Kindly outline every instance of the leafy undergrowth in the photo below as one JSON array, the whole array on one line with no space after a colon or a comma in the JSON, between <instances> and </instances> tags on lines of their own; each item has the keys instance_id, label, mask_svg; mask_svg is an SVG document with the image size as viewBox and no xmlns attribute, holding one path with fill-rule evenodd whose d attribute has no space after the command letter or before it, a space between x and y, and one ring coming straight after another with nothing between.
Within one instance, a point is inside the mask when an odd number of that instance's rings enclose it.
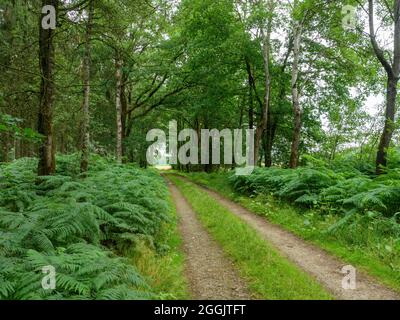
<instances>
[{"instance_id":1,"label":"leafy undergrowth","mask_svg":"<svg viewBox=\"0 0 400 320\"><path fill-rule=\"evenodd\" d=\"M400 179L398 171L392 170L385 176L373 178L347 166L338 167L336 172L323 166L311 166L294 170L274 168L268 169L258 169L250 176L238 177L228 173L193 173L184 175L192 180L213 189L258 214L267 217L269 221L282 226L303 238L312 242L352 264L369 272L394 289L400 290L400 225L398 221L400 208L398 201L400 192L396 194ZM305 200L314 199L311 203Z\"/></svg>"},{"instance_id":2,"label":"leafy undergrowth","mask_svg":"<svg viewBox=\"0 0 400 320\"><path fill-rule=\"evenodd\" d=\"M313 278L288 261L259 236L257 232L239 218L235 216L203 191L199 189L192 184L171 176L173 181L188 200L198 215L200 220L205 226L213 237L220 243L224 250L233 260L238 267L241 273L247 280L251 289L257 297L264 299L298 299L302 300L315 299L332 299L331 295Z\"/></svg>"},{"instance_id":3,"label":"leafy undergrowth","mask_svg":"<svg viewBox=\"0 0 400 320\"><path fill-rule=\"evenodd\" d=\"M239 192L249 195L259 194L270 195L294 204L300 207L317 209L323 213L329 213L346 214L346 221L359 214L365 214L377 217L387 217L395 219L400 213L400 169L390 169L387 174L377 177L371 176L361 172L354 168L334 167L330 168L327 166L310 164L310 165L293 170L277 168L258 168L250 176L240 176L230 175L230 181L234 189ZM400 226L393 224L393 232L400 236Z\"/></svg>"},{"instance_id":4,"label":"leafy undergrowth","mask_svg":"<svg viewBox=\"0 0 400 320\"><path fill-rule=\"evenodd\" d=\"M160 256L169 250L165 242L156 240L163 231L173 220L168 202L168 193L165 183L155 171L138 169L132 166L117 165L94 155L91 160L92 166L86 178L82 179L78 174L79 166L77 156L64 156L58 158L58 171L56 176L37 178L34 171L37 163L35 159L21 159L9 164L0 166L0 299L161 299L163 294L151 287L147 278L140 273L135 265L140 259L134 257L145 247ZM42 288L43 270L47 266L54 266L56 273L56 290L46 290Z\"/></svg>"}]
</instances>

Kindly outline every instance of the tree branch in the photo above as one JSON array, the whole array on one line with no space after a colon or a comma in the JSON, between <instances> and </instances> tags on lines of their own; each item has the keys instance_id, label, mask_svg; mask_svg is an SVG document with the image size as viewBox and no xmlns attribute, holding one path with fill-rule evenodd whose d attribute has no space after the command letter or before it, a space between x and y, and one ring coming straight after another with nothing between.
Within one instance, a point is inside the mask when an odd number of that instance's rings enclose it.
<instances>
[{"instance_id":1,"label":"tree branch","mask_svg":"<svg viewBox=\"0 0 400 320\"><path fill-rule=\"evenodd\" d=\"M368 10L369 21L370 37L372 45L373 48L376 56L383 66L385 70L390 77L393 77L393 71L391 66L387 60L384 56L384 53L381 48L380 48L376 39L376 36L374 24L374 2L373 0L369 0L369 12ZM397 3L398 0L396 0Z\"/></svg>"}]
</instances>

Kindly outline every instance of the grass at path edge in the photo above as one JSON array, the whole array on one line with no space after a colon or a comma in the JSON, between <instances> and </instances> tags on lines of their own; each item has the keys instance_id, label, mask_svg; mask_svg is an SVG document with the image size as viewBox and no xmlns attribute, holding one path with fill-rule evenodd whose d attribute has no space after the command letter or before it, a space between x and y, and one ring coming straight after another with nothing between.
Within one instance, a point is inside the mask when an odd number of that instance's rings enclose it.
<instances>
[{"instance_id":1,"label":"grass at path edge","mask_svg":"<svg viewBox=\"0 0 400 320\"><path fill-rule=\"evenodd\" d=\"M392 265L374 251L362 246L354 246L349 244L343 239L327 235L323 232L335 221L330 221L321 217L318 213L312 210L304 211L270 197L266 197L261 195L253 198L234 192L227 179L226 175L217 173L208 175L200 173L185 174L177 171L176 174L183 176L198 184L220 193L227 198L241 205L256 214L267 218L269 222L274 223L295 234L301 238L323 249L327 252L337 257L374 277L384 284L400 293L400 273L392 269ZM306 225L304 221L310 221L311 225Z\"/></svg>"},{"instance_id":2,"label":"grass at path edge","mask_svg":"<svg viewBox=\"0 0 400 320\"><path fill-rule=\"evenodd\" d=\"M190 203L197 214L200 220L215 240L219 242L222 247L238 268L242 276L247 280L250 290L255 294L257 298L274 300L278 299L287 300L305 300L332 299L331 295L314 279L299 268L280 255L277 251L258 235L256 231L217 202L203 191L192 184L173 176L169 176Z\"/></svg>"}]
</instances>

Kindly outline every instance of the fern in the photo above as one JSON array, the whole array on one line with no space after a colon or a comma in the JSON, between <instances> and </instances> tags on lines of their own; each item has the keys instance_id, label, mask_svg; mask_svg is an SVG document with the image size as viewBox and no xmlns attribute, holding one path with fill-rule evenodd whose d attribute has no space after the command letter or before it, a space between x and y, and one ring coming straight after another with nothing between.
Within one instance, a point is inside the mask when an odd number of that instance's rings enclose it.
<instances>
[{"instance_id":1,"label":"fern","mask_svg":"<svg viewBox=\"0 0 400 320\"><path fill-rule=\"evenodd\" d=\"M129 260L116 256L118 249L135 246L138 239L146 239L152 244L162 224L169 220L166 187L162 179L152 171L147 172L136 168L115 165L103 159L96 157L96 162L85 180L80 179L77 167L79 157L73 156L62 156L59 175L48 177L40 177L38 185L33 171L37 163L35 159L23 159L0 167L0 250L0 299L133 299L152 298L151 289ZM50 265L55 266L57 286L55 290L45 290L40 286L43 277L42 266Z\"/></svg>"},{"instance_id":2,"label":"fern","mask_svg":"<svg viewBox=\"0 0 400 320\"><path fill-rule=\"evenodd\" d=\"M348 165L338 166L335 171L324 166L316 167L315 161L311 161L311 166L294 170L274 168L255 170L251 176L231 176L230 180L235 190L239 192L270 194L302 206L313 207L317 206L332 212L343 212L355 209L360 214L370 211L377 211L389 217L394 215L400 207L400 177L395 169L389 170L387 175L375 179L365 175ZM342 172L338 169L349 171ZM321 165L320 161L317 165Z\"/></svg>"}]
</instances>

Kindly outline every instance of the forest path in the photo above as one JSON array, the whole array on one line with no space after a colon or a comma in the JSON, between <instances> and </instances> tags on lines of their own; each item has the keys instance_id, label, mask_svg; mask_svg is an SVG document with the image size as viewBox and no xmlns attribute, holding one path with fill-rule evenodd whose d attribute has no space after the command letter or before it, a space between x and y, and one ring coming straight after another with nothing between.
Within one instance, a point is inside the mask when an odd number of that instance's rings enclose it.
<instances>
[{"instance_id":1,"label":"forest path","mask_svg":"<svg viewBox=\"0 0 400 320\"><path fill-rule=\"evenodd\" d=\"M194 299L205 300L242 300L251 299L251 295L244 280L238 274L232 262L225 256L223 251L216 241L213 240L197 218L196 214L181 193L173 183L167 180L168 185L174 202L176 206L177 214L179 218L179 230L182 236L184 251L186 255L186 266L185 275L189 281L191 293Z\"/></svg>"},{"instance_id":2,"label":"forest path","mask_svg":"<svg viewBox=\"0 0 400 320\"><path fill-rule=\"evenodd\" d=\"M342 281L346 275L341 272L343 267L349 265L332 256L318 247L307 242L284 229L267 221L264 217L259 216L236 203L224 197L218 193L181 176L176 176L179 178L195 185L213 198L230 211L256 230L259 234L279 251L284 256L315 278L338 299L345 300L400 300L400 295L394 291L382 285L372 278L359 270L356 271L356 290L347 290L342 288Z\"/></svg>"}]
</instances>

